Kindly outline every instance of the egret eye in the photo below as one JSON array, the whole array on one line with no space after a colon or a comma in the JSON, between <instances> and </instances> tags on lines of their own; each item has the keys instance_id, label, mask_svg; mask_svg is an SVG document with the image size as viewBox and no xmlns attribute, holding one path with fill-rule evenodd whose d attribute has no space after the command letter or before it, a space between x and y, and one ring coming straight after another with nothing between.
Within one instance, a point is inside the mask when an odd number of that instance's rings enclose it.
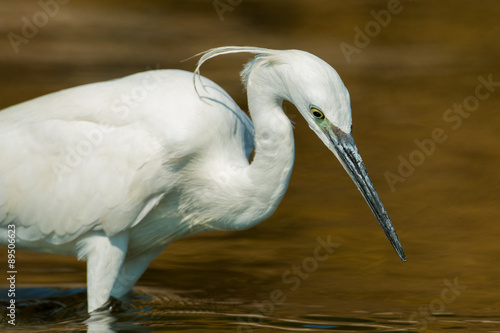
<instances>
[{"instance_id":1,"label":"egret eye","mask_svg":"<svg viewBox=\"0 0 500 333\"><path fill-rule=\"evenodd\" d=\"M312 106L310 110L312 114L316 119L323 120L325 117L323 112L317 108L313 107Z\"/></svg>"}]
</instances>

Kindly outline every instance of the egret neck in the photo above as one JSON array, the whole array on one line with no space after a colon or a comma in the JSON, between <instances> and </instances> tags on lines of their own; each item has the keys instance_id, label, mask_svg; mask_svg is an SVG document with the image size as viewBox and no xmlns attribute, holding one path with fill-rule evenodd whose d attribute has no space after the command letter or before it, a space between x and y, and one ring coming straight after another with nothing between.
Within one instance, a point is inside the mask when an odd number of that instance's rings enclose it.
<instances>
[{"instance_id":1,"label":"egret neck","mask_svg":"<svg viewBox=\"0 0 500 333\"><path fill-rule=\"evenodd\" d=\"M247 83L247 89L249 112L255 128L255 152L253 160L248 168L247 174L250 184L251 193L254 201L250 208L260 210L251 225L255 224L270 216L276 209L285 194L294 162L294 140L291 122L284 113L282 108L283 96L287 95L276 91L261 83L257 84L251 80L255 77L252 75Z\"/></svg>"}]
</instances>

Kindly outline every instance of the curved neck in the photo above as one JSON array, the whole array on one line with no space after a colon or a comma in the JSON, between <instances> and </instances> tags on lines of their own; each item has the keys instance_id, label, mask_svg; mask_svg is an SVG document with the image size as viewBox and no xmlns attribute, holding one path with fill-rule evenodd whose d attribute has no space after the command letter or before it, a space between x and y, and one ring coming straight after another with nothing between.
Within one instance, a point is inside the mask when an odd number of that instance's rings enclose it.
<instances>
[{"instance_id":1,"label":"curved neck","mask_svg":"<svg viewBox=\"0 0 500 333\"><path fill-rule=\"evenodd\" d=\"M253 85L250 79L247 88L249 112L255 128L255 151L254 158L247 171L248 183L252 199L249 203L252 211L253 221L247 221L251 226L270 216L274 212L284 196L292 170L294 159L294 142L291 122L283 112L281 95L262 85Z\"/></svg>"}]
</instances>

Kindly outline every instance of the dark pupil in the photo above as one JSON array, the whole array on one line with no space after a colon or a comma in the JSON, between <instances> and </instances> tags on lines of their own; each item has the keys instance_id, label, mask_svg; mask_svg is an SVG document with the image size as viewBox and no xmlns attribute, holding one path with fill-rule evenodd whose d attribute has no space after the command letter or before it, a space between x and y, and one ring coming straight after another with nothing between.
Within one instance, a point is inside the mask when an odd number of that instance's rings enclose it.
<instances>
[{"instance_id":1,"label":"dark pupil","mask_svg":"<svg viewBox=\"0 0 500 333\"><path fill-rule=\"evenodd\" d=\"M316 118L322 118L322 113L321 113L318 111L314 111L313 114Z\"/></svg>"}]
</instances>

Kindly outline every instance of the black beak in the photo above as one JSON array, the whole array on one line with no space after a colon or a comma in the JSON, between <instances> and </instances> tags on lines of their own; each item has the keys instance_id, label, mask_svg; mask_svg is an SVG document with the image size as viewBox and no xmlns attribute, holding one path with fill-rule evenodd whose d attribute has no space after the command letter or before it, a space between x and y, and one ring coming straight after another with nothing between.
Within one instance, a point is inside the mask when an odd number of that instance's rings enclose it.
<instances>
[{"instance_id":1,"label":"black beak","mask_svg":"<svg viewBox=\"0 0 500 333\"><path fill-rule=\"evenodd\" d=\"M333 151L345 169L356 185L371 209L399 257L406 262L406 257L398 237L390 219L380 199L368 174L351 134L346 133L332 125L332 126L325 130L333 146Z\"/></svg>"}]
</instances>

